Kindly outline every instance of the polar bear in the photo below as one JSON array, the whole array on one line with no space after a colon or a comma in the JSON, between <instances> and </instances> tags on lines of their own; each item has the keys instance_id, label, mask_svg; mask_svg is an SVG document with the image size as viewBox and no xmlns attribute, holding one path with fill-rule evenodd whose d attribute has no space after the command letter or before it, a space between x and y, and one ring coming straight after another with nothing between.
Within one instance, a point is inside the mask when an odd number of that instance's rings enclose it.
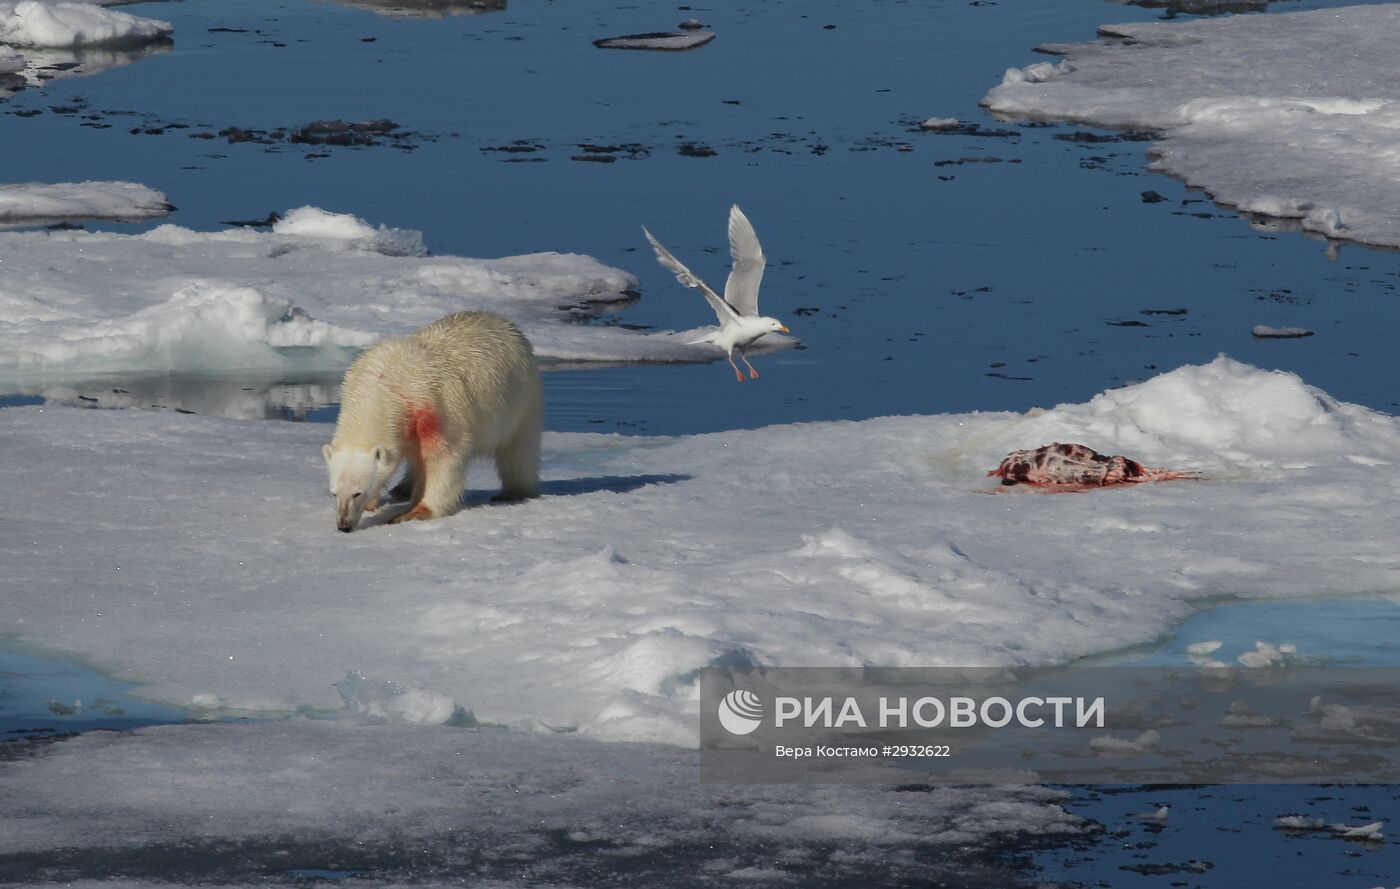
<instances>
[{"instance_id":1,"label":"polar bear","mask_svg":"<svg viewBox=\"0 0 1400 889\"><path fill-rule=\"evenodd\" d=\"M342 533L354 530L364 512L377 510L382 489L403 463L408 472L393 494L407 498L411 507L389 523L443 517L458 510L470 459L492 457L502 481L503 499L529 498L537 493L543 393L531 344L512 323L494 314L464 311L442 319L406 337L381 341L364 352L347 371L342 384L341 407L332 443L323 447L331 493L337 499L336 526Z\"/></svg>"}]
</instances>

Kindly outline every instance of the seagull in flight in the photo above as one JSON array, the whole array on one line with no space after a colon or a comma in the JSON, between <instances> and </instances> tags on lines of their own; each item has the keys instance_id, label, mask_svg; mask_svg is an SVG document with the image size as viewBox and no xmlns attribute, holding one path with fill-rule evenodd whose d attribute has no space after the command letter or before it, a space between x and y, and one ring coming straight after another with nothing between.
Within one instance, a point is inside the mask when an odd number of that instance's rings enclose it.
<instances>
[{"instance_id":1,"label":"seagull in flight","mask_svg":"<svg viewBox=\"0 0 1400 889\"><path fill-rule=\"evenodd\" d=\"M699 289L714 310L720 323L719 329L691 342L696 343L712 343L725 350L739 382L745 382L745 376L734 362L733 355L736 350L750 373L748 379L758 379L759 375L745 355L746 347L771 332L789 333L788 328L775 318L758 315L757 297L766 262L752 225L738 206L730 208L728 231L733 266L728 277L723 298L679 261L643 226L644 233L655 252L659 263L675 274L679 282L686 287Z\"/></svg>"}]
</instances>

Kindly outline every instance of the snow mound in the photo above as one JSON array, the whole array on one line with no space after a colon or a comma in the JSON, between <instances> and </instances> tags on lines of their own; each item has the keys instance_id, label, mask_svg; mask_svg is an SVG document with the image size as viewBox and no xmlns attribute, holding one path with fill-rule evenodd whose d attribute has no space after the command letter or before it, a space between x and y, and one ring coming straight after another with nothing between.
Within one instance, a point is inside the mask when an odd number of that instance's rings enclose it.
<instances>
[{"instance_id":1,"label":"snow mound","mask_svg":"<svg viewBox=\"0 0 1400 889\"><path fill-rule=\"evenodd\" d=\"M1218 202L1268 216L1297 219L1302 227L1332 237L1400 247L1400 152L1393 135L1400 126L1400 86L1390 74L1394 32L1400 27L1400 5L1386 4L1258 16L1241 16L1204 21L1113 25L1099 29L1110 42L1044 46L1067 60L1008 70L1002 84L989 92L982 103L993 112L1035 119L1069 120L1095 125L1160 131L1164 138L1152 148L1153 167L1207 190ZM1344 54L1322 50L1344 45Z\"/></svg>"},{"instance_id":2,"label":"snow mound","mask_svg":"<svg viewBox=\"0 0 1400 889\"><path fill-rule=\"evenodd\" d=\"M88 181L76 183L25 183L0 186L0 224L24 223L35 224L78 219L99 219L130 221L163 217L173 209L163 193L137 183L116 181Z\"/></svg>"},{"instance_id":3,"label":"snow mound","mask_svg":"<svg viewBox=\"0 0 1400 889\"><path fill-rule=\"evenodd\" d=\"M686 344L692 333L642 333L609 326L577 323L607 304L632 300L637 278L585 256L551 253L486 260L426 256L420 232L372 226L352 216L306 207L291 211L272 233L236 230L207 233L166 224L140 235L69 231L0 233L0 380L15 385L104 373L275 370L343 370L357 350L384 336L403 334L459 310L486 309L508 316L525 330L541 359L561 361L708 361L720 354L714 347ZM793 341L777 337L770 349Z\"/></svg>"},{"instance_id":4,"label":"snow mound","mask_svg":"<svg viewBox=\"0 0 1400 889\"><path fill-rule=\"evenodd\" d=\"M91 3L62 0L0 0L0 42L16 46L43 48L113 47L136 45L166 38L174 31L170 22L136 16L127 13L105 9Z\"/></svg>"},{"instance_id":5,"label":"snow mound","mask_svg":"<svg viewBox=\"0 0 1400 889\"><path fill-rule=\"evenodd\" d=\"M713 663L782 666L980 666L1056 664L1161 637L1203 601L1221 597L1306 597L1400 590L1400 567L1389 531L1400 517L1400 425L1395 418L1333 400L1288 373L1266 372L1223 358L1050 410L803 424L675 438L547 434L541 499L518 505L485 505L496 479L474 470L469 508L444 521L336 532L319 450L330 428L139 412L27 408L5 409L7 455L0 476L17 528L0 538L1 632L23 644L104 666L152 699L211 712L345 712L405 722L450 718L460 710L483 723L576 732L599 739L696 744L697 670ZM1157 465L1203 472L1202 481L1065 495L999 493L982 474L1010 451L1051 441L1075 441ZM370 685L342 685L348 673L371 678Z\"/></svg>"},{"instance_id":6,"label":"snow mound","mask_svg":"<svg viewBox=\"0 0 1400 889\"><path fill-rule=\"evenodd\" d=\"M271 227L276 234L321 238L334 245L341 244L392 256L425 256L427 252L423 245L420 232L379 226L378 230L353 215L328 212L315 207L305 206L290 211Z\"/></svg>"},{"instance_id":7,"label":"snow mound","mask_svg":"<svg viewBox=\"0 0 1400 889\"><path fill-rule=\"evenodd\" d=\"M272 299L255 289L214 281L191 281L161 303L142 308L126 316L81 325L71 324L57 325L43 342L43 362L96 371L115 365L132 365L145 369L172 367L188 372L209 372L229 369L270 368L286 363L282 350L294 347L317 350L323 358L330 358L332 347L357 348L370 344L375 336L346 330L312 319L286 302Z\"/></svg>"}]
</instances>

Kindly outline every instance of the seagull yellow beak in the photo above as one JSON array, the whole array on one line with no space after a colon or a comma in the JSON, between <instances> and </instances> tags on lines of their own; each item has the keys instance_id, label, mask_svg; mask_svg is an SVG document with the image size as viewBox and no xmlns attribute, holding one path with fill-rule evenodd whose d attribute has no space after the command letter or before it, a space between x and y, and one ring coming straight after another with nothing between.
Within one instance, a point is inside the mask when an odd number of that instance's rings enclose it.
<instances>
[{"instance_id":1,"label":"seagull yellow beak","mask_svg":"<svg viewBox=\"0 0 1400 889\"><path fill-rule=\"evenodd\" d=\"M779 330L785 334L789 333L789 328L784 325L780 325Z\"/></svg>"}]
</instances>

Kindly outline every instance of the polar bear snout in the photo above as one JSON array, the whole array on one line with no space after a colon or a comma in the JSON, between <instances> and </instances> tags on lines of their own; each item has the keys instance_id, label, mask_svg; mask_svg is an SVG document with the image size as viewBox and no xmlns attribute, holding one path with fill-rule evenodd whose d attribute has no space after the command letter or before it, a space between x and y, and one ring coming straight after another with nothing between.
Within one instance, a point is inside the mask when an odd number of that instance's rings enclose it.
<instances>
[{"instance_id":1,"label":"polar bear snout","mask_svg":"<svg viewBox=\"0 0 1400 889\"><path fill-rule=\"evenodd\" d=\"M337 496L337 509L336 526L339 531L347 533L355 530L364 511L364 498L362 493L354 493L347 496Z\"/></svg>"},{"instance_id":2,"label":"polar bear snout","mask_svg":"<svg viewBox=\"0 0 1400 889\"><path fill-rule=\"evenodd\" d=\"M336 498L336 527L341 533L355 530L370 501L375 500L384 483L396 467L397 462L384 447L376 446L369 450L329 446L323 450L328 468L331 494Z\"/></svg>"}]
</instances>

